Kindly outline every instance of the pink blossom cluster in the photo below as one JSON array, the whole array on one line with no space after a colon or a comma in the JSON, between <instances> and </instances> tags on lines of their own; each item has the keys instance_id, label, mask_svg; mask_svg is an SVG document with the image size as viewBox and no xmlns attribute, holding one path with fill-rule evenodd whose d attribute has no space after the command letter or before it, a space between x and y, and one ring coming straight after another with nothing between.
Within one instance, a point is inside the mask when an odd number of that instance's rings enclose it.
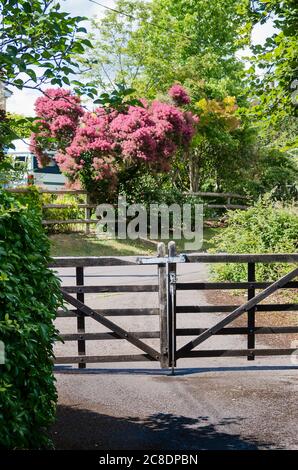
<instances>
[{"instance_id":1,"label":"pink blossom cluster","mask_svg":"<svg viewBox=\"0 0 298 470\"><path fill-rule=\"evenodd\" d=\"M37 157L40 165L41 166L47 163L49 159L47 151L52 151L56 149L56 145L48 146L49 139L57 139L60 147L66 148L71 142L75 134L78 125L79 119L84 114L79 97L72 94L67 90L61 89L46 89L43 96L38 98L35 104L35 112L39 119L37 123L39 127L39 131L32 134L30 149Z\"/></svg>"},{"instance_id":2,"label":"pink blossom cluster","mask_svg":"<svg viewBox=\"0 0 298 470\"><path fill-rule=\"evenodd\" d=\"M191 100L188 94L184 88L180 85L179 84L175 84L169 89L168 93L169 95L178 106L181 106L189 104Z\"/></svg>"},{"instance_id":3,"label":"pink blossom cluster","mask_svg":"<svg viewBox=\"0 0 298 470\"><path fill-rule=\"evenodd\" d=\"M46 138L50 137L55 139L56 160L61 170L73 183L77 183L83 173L88 169L88 174L94 182L107 180L114 184L117 176L118 167L127 161L131 164L145 163L159 170L168 170L170 159L181 146L188 146L195 132L197 118L190 112L185 112L175 106L158 101L148 104L144 99L141 106L130 106L124 111L99 108L92 112L84 112L80 104L79 98L73 95L67 90L55 89L46 91L46 96L38 99L36 103L36 112L40 122L40 130L31 137L31 149L42 163L43 157L52 145L46 147ZM180 98L184 96L184 102L188 96L184 90L185 96L180 91ZM174 85L171 90L175 89L178 85Z\"/></svg>"}]
</instances>

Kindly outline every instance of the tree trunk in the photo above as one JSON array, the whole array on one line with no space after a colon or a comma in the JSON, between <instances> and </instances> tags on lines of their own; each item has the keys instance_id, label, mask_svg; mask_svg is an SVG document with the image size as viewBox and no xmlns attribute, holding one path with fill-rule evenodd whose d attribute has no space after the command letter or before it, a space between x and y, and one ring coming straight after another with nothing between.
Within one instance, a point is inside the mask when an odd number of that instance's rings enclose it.
<instances>
[{"instance_id":1,"label":"tree trunk","mask_svg":"<svg viewBox=\"0 0 298 470\"><path fill-rule=\"evenodd\" d=\"M199 163L199 153L196 152L196 150L191 150L189 153L189 176L190 192L198 192L199 186L199 176L200 172Z\"/></svg>"}]
</instances>

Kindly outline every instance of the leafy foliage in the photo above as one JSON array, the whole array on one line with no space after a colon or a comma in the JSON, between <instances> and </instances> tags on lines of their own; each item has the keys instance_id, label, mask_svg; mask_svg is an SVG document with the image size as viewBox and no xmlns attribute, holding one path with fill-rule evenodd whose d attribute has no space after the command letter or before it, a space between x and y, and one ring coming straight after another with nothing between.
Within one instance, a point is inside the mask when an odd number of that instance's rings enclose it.
<instances>
[{"instance_id":1,"label":"leafy foliage","mask_svg":"<svg viewBox=\"0 0 298 470\"><path fill-rule=\"evenodd\" d=\"M74 58L76 53L84 54L85 49L92 46L86 35L86 29L80 25L84 17L73 17L61 10L60 5L56 0L1 0L0 5L0 60L1 64L0 79L11 92L16 88L21 90L25 88L41 90L41 86L47 83L60 86L71 84L71 75L80 73L78 63ZM7 118L0 112L0 152L11 146L12 140L22 137L22 131L16 123ZM85 93L92 98L98 93L91 83L79 83L78 92Z\"/></svg>"},{"instance_id":2,"label":"leafy foliage","mask_svg":"<svg viewBox=\"0 0 298 470\"><path fill-rule=\"evenodd\" d=\"M86 46L91 47L90 42L85 38L79 36L87 32L80 24L85 18L81 17L72 17L67 13L61 11L59 3L54 0L2 0L0 6L1 25L0 30L0 46L1 68L0 79L10 85L21 89L25 87L38 87L47 80L56 85L70 84L69 75L78 72L77 63L73 58L74 53L83 53Z\"/></svg>"},{"instance_id":3,"label":"leafy foliage","mask_svg":"<svg viewBox=\"0 0 298 470\"><path fill-rule=\"evenodd\" d=\"M227 0L223 9L222 0L214 0L210 3L203 0L159 0L145 1L117 0L116 11L108 11L102 20L93 20L93 31L90 36L94 49L88 51L83 63L92 69L86 74L96 80L98 85L107 91L113 89L114 83L119 82L136 89L139 95L152 98L158 93L164 93L175 82L181 83L197 93L196 100L201 97L200 86L208 87L208 98L221 98L227 94L236 94L236 90L241 93L239 78L242 72L242 64L234 55L243 34L240 30L245 21L241 12L241 7L247 0Z\"/></svg>"},{"instance_id":4,"label":"leafy foliage","mask_svg":"<svg viewBox=\"0 0 298 470\"><path fill-rule=\"evenodd\" d=\"M253 56L251 67L248 72L252 92L257 98L254 110L255 118L263 121L264 134L279 137L275 135L279 128L287 121L286 128L290 117L297 117L294 121L295 130L294 134L288 133L287 139L283 138L283 148L296 148L298 144L297 135L298 85L298 48L297 25L298 17L296 0L261 0L250 2L248 23L251 27L256 24L263 24L272 21L276 32L266 39L264 45L252 45ZM260 77L260 69L264 72Z\"/></svg>"},{"instance_id":5,"label":"leafy foliage","mask_svg":"<svg viewBox=\"0 0 298 470\"><path fill-rule=\"evenodd\" d=\"M298 245L298 217L297 208L290 206L284 206L270 202L268 195L246 211L228 211L227 227L213 239L214 246L211 251L231 253L293 253L297 251ZM216 265L213 270L215 276L217 280L243 281L247 280L247 265L229 263ZM289 271L289 266L281 264L257 264L256 269L257 280L263 281L275 279Z\"/></svg>"},{"instance_id":6,"label":"leafy foliage","mask_svg":"<svg viewBox=\"0 0 298 470\"><path fill-rule=\"evenodd\" d=\"M43 204L66 204L72 207L60 208L59 209L53 208L43 209L43 219L50 220L59 220L80 219L84 219L85 217L84 209L78 207L78 203L85 203L84 196L80 198L80 197L76 195L66 194L62 195L48 194L43 194L41 199ZM79 224L52 224L45 227L45 231L49 234L54 233L64 233L77 231L82 230L83 225Z\"/></svg>"},{"instance_id":7,"label":"leafy foliage","mask_svg":"<svg viewBox=\"0 0 298 470\"><path fill-rule=\"evenodd\" d=\"M7 113L7 117L9 125L12 130L16 134L17 138L22 139L29 138L31 134L34 120L34 118L24 116L20 114L12 113Z\"/></svg>"},{"instance_id":8,"label":"leafy foliage","mask_svg":"<svg viewBox=\"0 0 298 470\"><path fill-rule=\"evenodd\" d=\"M40 212L31 206L23 206L4 192L0 192L0 199L0 320L0 339L5 343L5 364L0 366L0 448L39 448L50 445L45 431L53 421L55 413L56 394L52 369L53 343L57 337L53 322L56 310L61 303L59 282L51 270L46 267L49 261L49 242L42 229ZM36 196L32 193L33 201Z\"/></svg>"}]
</instances>

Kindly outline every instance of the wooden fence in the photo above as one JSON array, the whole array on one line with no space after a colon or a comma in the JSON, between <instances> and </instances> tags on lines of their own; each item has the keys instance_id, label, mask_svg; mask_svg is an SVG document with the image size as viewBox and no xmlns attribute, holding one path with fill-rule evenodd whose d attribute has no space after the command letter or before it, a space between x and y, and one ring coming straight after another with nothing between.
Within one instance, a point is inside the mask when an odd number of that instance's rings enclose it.
<instances>
[{"instance_id":1,"label":"wooden fence","mask_svg":"<svg viewBox=\"0 0 298 470\"><path fill-rule=\"evenodd\" d=\"M95 204L91 204L89 195L87 191L81 190L66 190L68 189L53 191L39 188L39 192L42 194L49 194L57 196L62 195L85 195L85 202L81 204L82 203L74 204L69 203L67 204L54 204L56 203L48 204L43 204L42 209L64 209L71 208L75 207L81 209L85 209L85 217L76 219L43 219L42 224L46 226L52 225L77 224L81 224L85 225L85 229L86 233L89 233L91 224L96 224L99 220L91 218L91 211L98 206ZM13 188L8 190L9 192L16 193L27 193L29 189L23 188Z\"/></svg>"},{"instance_id":2,"label":"wooden fence","mask_svg":"<svg viewBox=\"0 0 298 470\"><path fill-rule=\"evenodd\" d=\"M43 219L42 223L46 226L55 225L76 224L85 225L85 230L88 234L90 230L90 225L95 224L99 221L91 217L92 211L98 206L95 204L91 204L89 194L83 190L66 190L68 189L54 191L45 189L39 189L41 194L51 194L56 196L68 194L71 195L85 195L85 202L76 204L66 203L58 204L60 203L43 204L43 209L61 209L61 210L74 207L85 210L85 218L67 219ZM231 203L231 199L242 199L248 201L250 199L246 196L240 195L233 193L223 193L201 192L195 193L183 193L186 195L193 196L197 196L201 198L215 198L226 199L226 203L212 204L204 204L204 207L210 209L222 209L226 210L241 209L245 210L249 207L246 205L235 204ZM21 187L19 188L11 188L7 191L14 193L27 193L29 189Z\"/></svg>"},{"instance_id":3,"label":"wooden fence","mask_svg":"<svg viewBox=\"0 0 298 470\"><path fill-rule=\"evenodd\" d=\"M70 334L62 334L63 341L78 341L78 356L56 356L56 363L61 364L79 363L79 367L85 367L87 363L146 361L159 361L162 368L175 367L178 359L229 356L247 356L248 360L253 360L256 356L289 355L296 351L292 348L256 348L256 335L269 335L298 333L298 327L290 325L276 326L256 326L256 316L266 312L273 314L280 312L298 312L298 303L259 303L280 289L297 289L298 267L293 270L289 267L290 272L275 282L256 282L255 271L256 263L281 263L298 264L298 254L202 254L176 255L175 245L172 241L169 245L169 253L166 257L164 244L159 244L157 257L135 259L103 257L71 258L55 258L50 267L74 267L76 271L76 286L62 286L62 291L65 301L73 307L58 312L58 317L77 317L77 331ZM88 267L121 266L152 265L157 266L156 283L148 285L135 284L131 285L108 285L92 286L84 284L84 269ZM237 263L247 264L247 282L177 282L177 267L181 263ZM131 308L93 309L86 305L84 294L105 292L132 292L142 294L154 291L158 297L158 308ZM177 291L190 291L207 290L211 291L232 290L247 291L247 301L242 305L185 305L177 304ZM141 354L96 356L86 355L86 341L124 339L141 349ZM134 332L124 330L108 318L137 315L159 315L159 331L148 331ZM228 313L225 317L209 328L177 328L177 315L186 315L190 313ZM242 349L193 349L214 335L246 335L247 347ZM85 333L85 319L86 315L110 329L108 333ZM226 326L247 311L247 326ZM146 338L159 338L160 346L158 350L149 346L141 340ZM190 336L195 337L177 350L177 337L183 337L187 340ZM75 298L70 294L76 294Z\"/></svg>"},{"instance_id":4,"label":"wooden fence","mask_svg":"<svg viewBox=\"0 0 298 470\"><path fill-rule=\"evenodd\" d=\"M204 199L204 198L221 199L225 199L225 202L211 203L204 204L204 207L210 209L236 210L237 209L246 210L249 206L248 204L251 199L250 197L242 195L235 193L229 193L207 192L184 192L184 195L198 197ZM232 203L233 199L239 200L243 200L247 202L247 204Z\"/></svg>"}]
</instances>

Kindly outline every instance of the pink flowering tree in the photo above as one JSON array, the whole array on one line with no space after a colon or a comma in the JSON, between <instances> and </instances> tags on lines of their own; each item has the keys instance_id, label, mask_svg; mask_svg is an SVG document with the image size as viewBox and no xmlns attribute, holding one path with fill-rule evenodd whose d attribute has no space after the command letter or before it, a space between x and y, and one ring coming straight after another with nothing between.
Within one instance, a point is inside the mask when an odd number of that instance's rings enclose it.
<instances>
[{"instance_id":1,"label":"pink flowering tree","mask_svg":"<svg viewBox=\"0 0 298 470\"><path fill-rule=\"evenodd\" d=\"M31 148L42 166L47 160L50 152L55 152L55 158L60 169L67 177L70 185L74 187L82 187L98 198L100 194L105 196L116 191L119 175L131 168L137 168L144 167L153 171L167 171L170 167L172 158L179 149L188 147L195 132L197 119L191 112L178 107L189 103L190 99L185 90L179 85L174 85L169 91L173 104L155 101L149 105L144 99L139 105L123 107L119 110L104 107L100 107L91 112L83 110L78 97L66 90L60 89L50 89L45 92L45 96L37 100L35 108L38 119L39 129L31 138Z\"/></svg>"}]
</instances>

